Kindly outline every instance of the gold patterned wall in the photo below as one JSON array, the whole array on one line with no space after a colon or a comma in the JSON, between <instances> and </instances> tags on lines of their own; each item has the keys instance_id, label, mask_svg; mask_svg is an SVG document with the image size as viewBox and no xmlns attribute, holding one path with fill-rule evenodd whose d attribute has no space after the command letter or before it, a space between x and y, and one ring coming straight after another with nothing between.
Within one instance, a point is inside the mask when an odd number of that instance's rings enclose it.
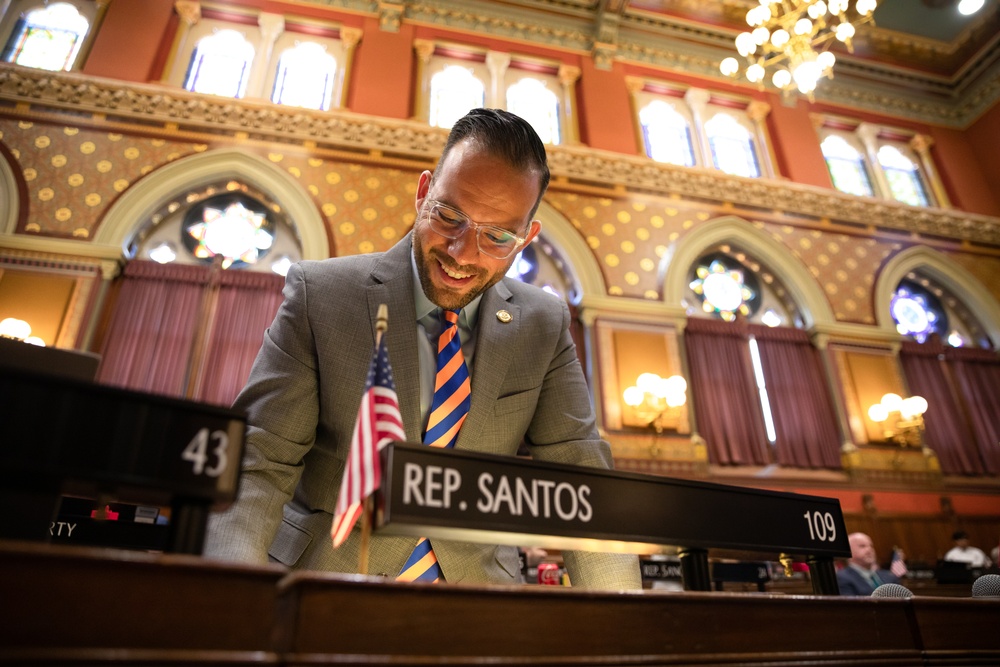
<instances>
[{"instance_id":1,"label":"gold patterned wall","mask_svg":"<svg viewBox=\"0 0 1000 667\"><path fill-rule=\"evenodd\" d=\"M822 228L822 223L782 222L783 213L741 210L726 202L714 203L627 192L611 197L574 192L556 182L545 199L571 223L594 255L609 296L654 301L662 299L662 263L670 248L703 222L735 214L788 250L817 281L839 322L875 325L873 291L880 269L897 253L913 244L900 235L869 235ZM29 218L23 234L84 240L92 237L105 212L122 192L143 178L155 178L157 169L180 158L236 143L230 137L211 142L185 141L160 130L160 136L147 136L0 117L0 139L14 155L28 191ZM314 156L306 146L267 144L250 148L300 182L323 217L334 254L344 255L383 251L408 232L415 218L413 201L419 168L403 169L378 164L378 158L351 162ZM950 250L948 256L975 276L1000 301L1000 259L993 253L967 253Z\"/></svg>"}]
</instances>

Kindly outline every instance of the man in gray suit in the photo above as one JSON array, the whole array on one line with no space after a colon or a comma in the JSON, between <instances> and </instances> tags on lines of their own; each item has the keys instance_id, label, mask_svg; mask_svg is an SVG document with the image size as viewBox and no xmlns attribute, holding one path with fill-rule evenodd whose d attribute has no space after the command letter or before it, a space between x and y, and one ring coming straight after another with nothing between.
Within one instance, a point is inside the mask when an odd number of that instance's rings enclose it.
<instances>
[{"instance_id":1,"label":"man in gray suit","mask_svg":"<svg viewBox=\"0 0 1000 667\"><path fill-rule=\"evenodd\" d=\"M435 381L435 342L441 329L440 311L460 309L459 336L471 377L471 406L459 432L456 449L514 456L523 439L534 459L610 469L610 447L598 434L589 393L570 334L567 304L539 289L504 277L518 250L538 235L541 223L532 219L550 179L543 145L529 124L506 111L475 109L455 124L435 171L420 174L416 195L417 215L412 232L387 252L301 263L288 270L285 299L268 331L247 383L234 405L249 415L239 499L228 512L211 517L205 551L209 557L259 563L276 561L295 568L356 572L360 542L358 527L343 545L333 550L329 531L374 343L378 304L388 304L390 325L386 337L408 441L419 442L426 423ZM433 549L447 583L515 583L519 573L515 548L463 543L433 538ZM567 552L564 556L573 586L602 589L641 588L638 560L633 555ZM368 565L372 573L395 578L417 542L414 538L372 537Z\"/></svg>"}]
</instances>

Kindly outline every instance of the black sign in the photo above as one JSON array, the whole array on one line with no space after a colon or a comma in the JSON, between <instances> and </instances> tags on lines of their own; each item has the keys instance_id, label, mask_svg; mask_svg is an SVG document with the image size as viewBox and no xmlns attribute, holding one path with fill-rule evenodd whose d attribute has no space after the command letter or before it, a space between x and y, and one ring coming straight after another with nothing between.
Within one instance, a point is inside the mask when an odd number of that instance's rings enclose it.
<instances>
[{"instance_id":1,"label":"black sign","mask_svg":"<svg viewBox=\"0 0 1000 667\"><path fill-rule=\"evenodd\" d=\"M850 550L839 502L835 499L753 489L450 450L394 444L383 449L383 483L377 500L379 531L384 534L437 537L487 543L592 550L645 551L654 547L719 548L815 556L850 556Z\"/></svg>"}]
</instances>

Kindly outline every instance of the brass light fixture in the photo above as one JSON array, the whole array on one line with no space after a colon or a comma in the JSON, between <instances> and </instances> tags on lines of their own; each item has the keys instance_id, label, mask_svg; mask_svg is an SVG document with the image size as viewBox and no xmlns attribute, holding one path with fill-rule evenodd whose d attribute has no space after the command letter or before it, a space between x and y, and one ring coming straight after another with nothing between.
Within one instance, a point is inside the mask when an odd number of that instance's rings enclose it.
<instances>
[{"instance_id":1,"label":"brass light fixture","mask_svg":"<svg viewBox=\"0 0 1000 667\"><path fill-rule=\"evenodd\" d=\"M902 446L911 446L918 447L922 445L922 433L924 424L922 415L927 411L928 404L925 398L918 396L912 396L905 399L894 393L887 393L881 398L880 402L871 406L868 411L868 415L871 420L883 425L883 434L886 440L894 442Z\"/></svg>"},{"instance_id":2,"label":"brass light fixture","mask_svg":"<svg viewBox=\"0 0 1000 667\"><path fill-rule=\"evenodd\" d=\"M871 22L878 0L809 0L759 0L760 4L749 10L746 19L751 30L739 34L735 40L736 49L745 62L744 76L751 82L763 86L768 76L774 86L787 94L797 89L800 93L811 96L822 76L832 77L836 56L828 49L836 41L844 43L849 51L853 53L852 39L856 32L856 26ZM741 72L740 61L733 57L726 57L720 64L721 73L736 78Z\"/></svg>"},{"instance_id":3,"label":"brass light fixture","mask_svg":"<svg viewBox=\"0 0 1000 667\"><path fill-rule=\"evenodd\" d=\"M634 409L639 418L645 420L658 434L663 432L666 419L672 411L686 404L687 381L680 375L663 378L653 373L643 373L636 379L636 385L628 387L623 394L624 402Z\"/></svg>"}]
</instances>

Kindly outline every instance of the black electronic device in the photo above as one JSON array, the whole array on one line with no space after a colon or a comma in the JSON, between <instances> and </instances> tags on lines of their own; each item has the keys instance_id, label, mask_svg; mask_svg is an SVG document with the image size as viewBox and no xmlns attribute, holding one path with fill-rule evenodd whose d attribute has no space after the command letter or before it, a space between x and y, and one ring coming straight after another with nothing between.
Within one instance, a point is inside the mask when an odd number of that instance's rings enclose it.
<instances>
[{"instance_id":1,"label":"black electronic device","mask_svg":"<svg viewBox=\"0 0 1000 667\"><path fill-rule=\"evenodd\" d=\"M172 507L166 551L200 554L209 508L224 508L236 498L246 418L235 410L43 374L7 369L0 373L0 422L3 426L0 461L0 537L48 540L61 495Z\"/></svg>"}]
</instances>

